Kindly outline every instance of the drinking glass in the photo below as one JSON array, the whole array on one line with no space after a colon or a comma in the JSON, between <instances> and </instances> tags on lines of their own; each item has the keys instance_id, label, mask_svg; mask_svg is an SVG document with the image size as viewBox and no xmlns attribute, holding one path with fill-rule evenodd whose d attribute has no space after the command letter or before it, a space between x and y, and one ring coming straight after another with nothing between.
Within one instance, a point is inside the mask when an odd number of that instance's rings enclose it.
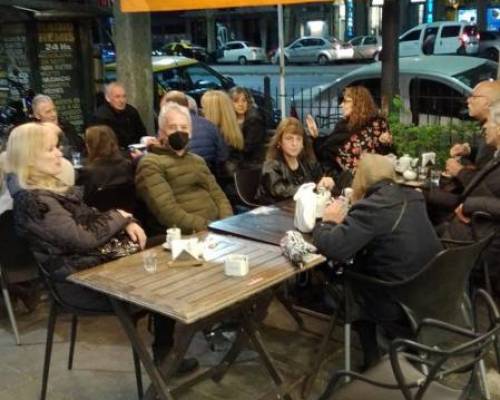
<instances>
[{"instance_id":1,"label":"drinking glass","mask_svg":"<svg viewBox=\"0 0 500 400\"><path fill-rule=\"evenodd\" d=\"M142 252L143 264L145 270L149 273L155 273L157 269L157 256L155 252L151 250L147 251Z\"/></svg>"},{"instance_id":2,"label":"drinking glass","mask_svg":"<svg viewBox=\"0 0 500 400\"><path fill-rule=\"evenodd\" d=\"M437 170L432 170L431 173L431 185L435 187L439 187L440 180L441 176L441 171Z\"/></svg>"},{"instance_id":3,"label":"drinking glass","mask_svg":"<svg viewBox=\"0 0 500 400\"><path fill-rule=\"evenodd\" d=\"M71 151L72 163L74 167L75 168L79 168L82 166L81 159L81 153L77 151Z\"/></svg>"}]
</instances>

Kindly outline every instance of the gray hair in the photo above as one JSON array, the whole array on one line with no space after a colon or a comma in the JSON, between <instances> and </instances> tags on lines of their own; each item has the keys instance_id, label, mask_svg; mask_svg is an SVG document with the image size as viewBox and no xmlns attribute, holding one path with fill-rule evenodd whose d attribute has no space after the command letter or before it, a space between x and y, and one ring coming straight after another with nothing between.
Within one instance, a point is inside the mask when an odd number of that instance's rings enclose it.
<instances>
[{"instance_id":1,"label":"gray hair","mask_svg":"<svg viewBox=\"0 0 500 400\"><path fill-rule=\"evenodd\" d=\"M186 117L188 123L189 129L191 132L192 125L190 113L188 108L180 105L174 102L168 102L163 105L160 111L158 118L158 122L159 130L164 130L167 118L170 113L174 112L182 115Z\"/></svg>"},{"instance_id":2,"label":"gray hair","mask_svg":"<svg viewBox=\"0 0 500 400\"><path fill-rule=\"evenodd\" d=\"M123 89L125 92L125 88L123 84L117 81L113 81L106 85L105 84L104 91L105 96L109 96L111 92L114 88L119 87Z\"/></svg>"},{"instance_id":3,"label":"gray hair","mask_svg":"<svg viewBox=\"0 0 500 400\"><path fill-rule=\"evenodd\" d=\"M35 96L32 101L32 109L33 113L36 113L38 110L39 106L43 103L52 102L53 104L53 100L48 96L43 94L39 94Z\"/></svg>"}]
</instances>

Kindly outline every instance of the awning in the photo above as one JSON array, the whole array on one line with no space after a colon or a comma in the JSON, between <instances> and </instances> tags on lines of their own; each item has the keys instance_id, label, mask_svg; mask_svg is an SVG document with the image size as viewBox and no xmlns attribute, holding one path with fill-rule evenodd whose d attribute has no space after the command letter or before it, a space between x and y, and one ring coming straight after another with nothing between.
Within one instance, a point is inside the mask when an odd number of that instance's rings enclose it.
<instances>
[{"instance_id":1,"label":"awning","mask_svg":"<svg viewBox=\"0 0 500 400\"><path fill-rule=\"evenodd\" d=\"M200 9L234 8L241 7L264 6L282 4L318 3L318 0L232 0L190 0L185 2L181 2L177 0L121 0L120 2L122 12L142 12L165 11L193 10Z\"/></svg>"}]
</instances>

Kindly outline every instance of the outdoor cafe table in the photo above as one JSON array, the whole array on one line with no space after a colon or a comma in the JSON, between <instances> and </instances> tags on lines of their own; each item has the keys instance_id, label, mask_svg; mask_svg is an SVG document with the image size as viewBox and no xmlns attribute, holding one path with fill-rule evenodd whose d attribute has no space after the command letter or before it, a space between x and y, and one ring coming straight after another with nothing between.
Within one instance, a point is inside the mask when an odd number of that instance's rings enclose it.
<instances>
[{"instance_id":1,"label":"outdoor cafe table","mask_svg":"<svg viewBox=\"0 0 500 400\"><path fill-rule=\"evenodd\" d=\"M270 206L262 206L241 214L238 214L209 224L209 229L218 232L235 235L246 238L275 245L279 245L280 241L288 230L296 230L293 223L294 215L294 208L295 204L293 200L286 200ZM304 235L307 240L309 235Z\"/></svg>"},{"instance_id":2,"label":"outdoor cafe table","mask_svg":"<svg viewBox=\"0 0 500 400\"><path fill-rule=\"evenodd\" d=\"M206 233L199 234L200 239L211 236L204 253L205 262L200 267L177 267L167 266L172 256L160 246L150 249L158 255L157 272L148 274L143 267L142 255L138 253L71 275L68 280L105 294L109 296L115 311L133 346L140 358L153 384L145 395L146 400L154 398L156 392L162 400L173 400L173 392L189 386L210 375L216 382L221 379L229 367L235 360L247 341L251 342L271 376L276 386L275 391L282 397L288 398L289 391L302 380L286 384L261 340L258 325L265 316L265 311L272 298L272 288L287 280L301 271L293 266L282 254L279 247L240 238ZM234 318L241 322L235 342L218 366L192 375L175 388L168 385L170 378L183 358L195 333L227 318ZM124 302L156 312L175 319L174 347L158 370L154 364L143 339L138 335ZM224 258L230 254L244 254L249 256L250 271L245 277L229 277L224 274ZM321 255L311 255L303 268L309 269L324 261Z\"/></svg>"}]
</instances>

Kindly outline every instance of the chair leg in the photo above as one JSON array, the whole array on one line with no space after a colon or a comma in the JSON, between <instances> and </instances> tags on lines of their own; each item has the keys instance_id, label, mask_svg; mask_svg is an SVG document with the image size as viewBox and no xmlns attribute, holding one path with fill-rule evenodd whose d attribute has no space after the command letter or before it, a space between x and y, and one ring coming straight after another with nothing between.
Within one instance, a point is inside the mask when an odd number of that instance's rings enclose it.
<instances>
[{"instance_id":1,"label":"chair leg","mask_svg":"<svg viewBox=\"0 0 500 400\"><path fill-rule=\"evenodd\" d=\"M491 394L490 394L487 382L486 375L486 371L485 364L483 359L482 358L479 362L479 372L480 386L485 399L487 400L491 400Z\"/></svg>"},{"instance_id":2,"label":"chair leg","mask_svg":"<svg viewBox=\"0 0 500 400\"><path fill-rule=\"evenodd\" d=\"M493 296L493 292L492 287L491 280L489 272L489 267L487 262L483 260L483 270L484 276L485 286L487 293L491 296Z\"/></svg>"},{"instance_id":3,"label":"chair leg","mask_svg":"<svg viewBox=\"0 0 500 400\"><path fill-rule=\"evenodd\" d=\"M347 371L351 371L351 325L350 323L346 323L344 327L344 332L345 354L345 365L344 369Z\"/></svg>"},{"instance_id":4,"label":"chair leg","mask_svg":"<svg viewBox=\"0 0 500 400\"><path fill-rule=\"evenodd\" d=\"M73 365L74 353L76 338L78 322L78 318L76 314L74 314L73 313L71 322L70 341L69 355L68 362L68 370L71 370Z\"/></svg>"},{"instance_id":5,"label":"chair leg","mask_svg":"<svg viewBox=\"0 0 500 400\"><path fill-rule=\"evenodd\" d=\"M56 303L52 300L51 304L48 322L47 331L47 335L45 353L43 370L42 385L40 400L45 400L46 396L48 380L52 349L53 341L54 330L58 312Z\"/></svg>"},{"instance_id":6,"label":"chair leg","mask_svg":"<svg viewBox=\"0 0 500 400\"><path fill-rule=\"evenodd\" d=\"M13 331L17 345L20 345L21 343L14 312L10 297L8 290L7 284L0 268L0 282L3 296L7 310L9 318Z\"/></svg>"}]
</instances>

